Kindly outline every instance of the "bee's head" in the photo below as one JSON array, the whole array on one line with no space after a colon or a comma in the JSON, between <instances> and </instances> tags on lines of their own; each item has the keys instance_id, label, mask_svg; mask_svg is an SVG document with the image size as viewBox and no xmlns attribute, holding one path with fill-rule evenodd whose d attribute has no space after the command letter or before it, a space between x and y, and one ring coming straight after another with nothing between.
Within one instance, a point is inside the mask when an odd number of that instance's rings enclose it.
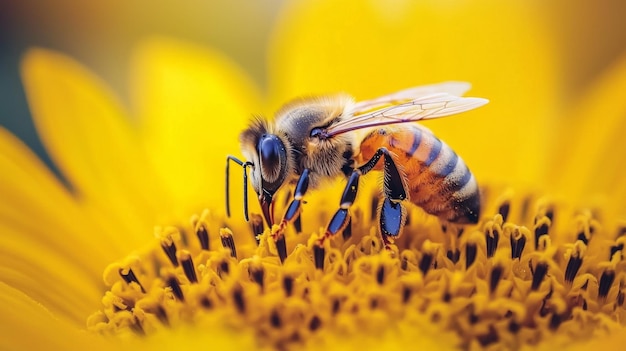
<instances>
[{"instance_id":1,"label":"bee's head","mask_svg":"<svg viewBox=\"0 0 626 351\"><path fill-rule=\"evenodd\" d=\"M272 213L273 196L283 184L287 178L289 166L288 149L288 143L276 134L268 132L266 121L259 120L255 122L246 130L241 134L242 152L250 164L251 162L251 171L250 175L252 186L257 194L266 221L270 227L273 223L273 211Z\"/></svg>"}]
</instances>

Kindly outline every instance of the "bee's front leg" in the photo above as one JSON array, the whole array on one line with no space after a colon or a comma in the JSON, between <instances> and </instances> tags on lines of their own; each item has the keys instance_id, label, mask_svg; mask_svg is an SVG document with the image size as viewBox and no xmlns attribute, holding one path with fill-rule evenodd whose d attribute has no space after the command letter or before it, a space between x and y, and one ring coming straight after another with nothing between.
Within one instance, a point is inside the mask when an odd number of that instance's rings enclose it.
<instances>
[{"instance_id":1,"label":"bee's front leg","mask_svg":"<svg viewBox=\"0 0 626 351\"><path fill-rule=\"evenodd\" d=\"M310 170L308 169L304 169L298 180L294 193L294 197L287 209L276 231L273 230L271 234L276 243L277 248L280 260L283 262L287 256L286 245L284 234L285 229L289 223L294 223L297 227L300 226L299 219L302 208L303 198L308 189Z\"/></svg>"}]
</instances>

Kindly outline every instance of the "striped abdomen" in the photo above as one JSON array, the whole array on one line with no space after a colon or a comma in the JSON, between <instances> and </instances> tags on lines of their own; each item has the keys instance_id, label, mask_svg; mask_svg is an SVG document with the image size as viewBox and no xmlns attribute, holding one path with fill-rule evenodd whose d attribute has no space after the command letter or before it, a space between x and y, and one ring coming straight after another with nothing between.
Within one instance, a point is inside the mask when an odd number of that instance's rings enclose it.
<instances>
[{"instance_id":1,"label":"striped abdomen","mask_svg":"<svg viewBox=\"0 0 626 351\"><path fill-rule=\"evenodd\" d=\"M480 197L476 180L462 159L447 145L427 130L414 125L403 125L398 128L382 128L374 131L365 138L360 146L361 152L359 162L367 160L381 147L385 147L394 154L397 162L403 169L406 176L409 200L413 203L421 207L427 212L447 221L457 223L477 223L480 212Z\"/></svg>"}]
</instances>

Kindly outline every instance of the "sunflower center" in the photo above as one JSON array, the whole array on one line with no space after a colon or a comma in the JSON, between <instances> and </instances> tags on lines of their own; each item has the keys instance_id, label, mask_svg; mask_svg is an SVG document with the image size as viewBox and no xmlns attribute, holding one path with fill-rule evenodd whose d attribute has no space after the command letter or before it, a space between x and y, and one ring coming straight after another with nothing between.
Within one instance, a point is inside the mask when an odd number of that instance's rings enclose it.
<instances>
[{"instance_id":1,"label":"sunflower center","mask_svg":"<svg viewBox=\"0 0 626 351\"><path fill-rule=\"evenodd\" d=\"M494 345L509 349L538 344L550 338L563 337L571 342L621 328L626 320L625 296L626 292L623 256L626 228L607 229L589 212L570 212L562 206L551 205L542 200L520 199L505 194L487 202L487 215L478 225L464 228L445 225L416 209L412 210L402 236L390 250L384 250L375 227L375 212L366 207L353 209L351 224L343 235L325 242L322 254L316 246L318 235L299 234L291 227L285 235L288 254L283 262L278 256L276 243L258 215L253 217L249 226L233 232L206 211L186 225L157 228L157 238L145 249L109 266L103 275L109 289L103 296L103 308L88 318L88 329L109 335L128 333L148 335L163 328L177 328L187 324L197 324L209 316L218 316L223 323L235 328L252 330L261 345L280 349L335 335L377 334L390 329L410 333L433 329L456 336L461 350Z\"/></svg>"}]
</instances>

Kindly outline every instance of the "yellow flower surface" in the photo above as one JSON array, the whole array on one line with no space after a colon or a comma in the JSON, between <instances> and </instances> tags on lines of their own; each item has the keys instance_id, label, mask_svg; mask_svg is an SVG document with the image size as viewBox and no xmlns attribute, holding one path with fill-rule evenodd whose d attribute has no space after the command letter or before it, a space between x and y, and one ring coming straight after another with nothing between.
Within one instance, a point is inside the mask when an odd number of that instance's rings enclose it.
<instances>
[{"instance_id":1,"label":"yellow flower surface","mask_svg":"<svg viewBox=\"0 0 626 351\"><path fill-rule=\"evenodd\" d=\"M380 1L316 1L291 3L282 14L270 49L270 87L265 103L257 86L226 57L209 49L165 39L154 39L139 46L132 61L131 106L124 106L98 77L65 54L34 48L23 57L23 78L34 120L48 152L69 185L60 182L23 143L0 128L0 233L0 263L1 349L115 350L217 349L221 350L414 349L462 350L618 348L626 342L624 242L626 238L623 137L625 106L620 85L626 78L626 56L602 76L580 103L563 112L550 42L530 10L517 3L483 2L397 1L394 7ZM446 80L466 80L475 84L471 94L492 100L485 108L427 124L467 161L482 185L483 211L478 225L450 226L412 206L403 236L385 250L376 227L377 176L365 179L352 212L351 228L317 248L318 239L338 205L341 184L308 195L303 214L303 234L289 226L285 236L288 256L282 261L269 228L265 228L254 204L250 223L242 219L241 187L231 186L232 217L224 216L224 156L238 153L238 136L252 113L273 111L280 103L300 95L345 91L362 100L403 88ZM285 210L288 193L278 195L277 217ZM563 126L558 113L570 113L578 123Z\"/></svg>"}]
</instances>

